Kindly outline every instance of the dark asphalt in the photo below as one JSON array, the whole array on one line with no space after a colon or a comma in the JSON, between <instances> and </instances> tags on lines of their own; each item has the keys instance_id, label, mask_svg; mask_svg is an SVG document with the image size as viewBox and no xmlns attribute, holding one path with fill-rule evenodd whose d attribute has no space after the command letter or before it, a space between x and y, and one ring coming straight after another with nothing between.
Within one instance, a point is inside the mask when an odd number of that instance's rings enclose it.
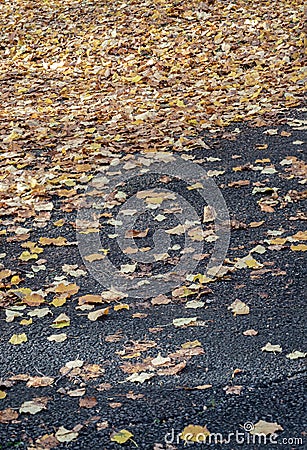
<instances>
[{"instance_id":1,"label":"dark asphalt","mask_svg":"<svg viewBox=\"0 0 307 450\"><path fill-rule=\"evenodd\" d=\"M188 424L205 425L213 433L241 432L245 423L263 420L280 424L285 430L278 434L279 445L248 443L247 432L243 443L206 444L209 449L297 449L306 448L306 416L304 397L304 383L306 368L304 359L289 360L286 355L296 350L305 351L306 300L305 295L306 259L302 251L291 251L288 242L283 249L268 250L263 254L255 254L255 258L267 268L267 272L245 269L235 271L225 279L211 284L212 293L203 297L207 307L188 310L179 302L159 306L129 298L130 310L113 311L102 321L90 322L82 312L75 309L75 298L81 295L101 292L101 286L90 276L69 280L80 285L80 291L62 307L52 308L53 316L34 318L31 327L21 327L17 320L6 324L4 311L1 311L0 378L7 379L14 374L25 373L35 376L50 376L59 379L56 385L39 388L28 388L20 381L7 390L7 397L0 401L0 410L11 407L17 410L23 402L38 397L49 397L48 408L35 415L21 414L15 423L0 424L0 449L41 449L34 440L47 433L54 433L61 425L70 430L78 424L83 426L76 441L57 445L57 449L92 450L117 449L121 446L109 440L112 430L128 429L141 450L184 449L182 441L176 444L176 437ZM258 244L268 247L268 230L284 230L283 236L291 236L306 228L306 200L292 193L307 191L295 172L290 180L280 162L289 155L304 160L305 145L292 143L306 139L305 130L287 124L288 117L306 121L306 107L280 114L268 127L252 127L239 123L222 132L204 134L203 139L211 149L196 148L188 153L198 160L208 157L219 157L221 161L201 163L206 170L225 170L225 174L214 178L223 193L232 219L247 224L264 220L264 224L256 228L232 229L228 258L242 257ZM155 377L141 385L123 380L129 375L120 370L121 364L139 361L149 356L166 355L179 349L181 344L196 339L202 343L204 354L192 357L178 375ZM86 382L86 395L97 398L98 404L91 409L79 408L79 398L70 397L61 391L79 388L80 379L59 378L59 370L66 362L76 359L103 366L105 370L104 376ZM56 275L63 275L62 264L76 264L84 268L77 246L59 247L46 247L42 257L46 260L47 270L25 281L32 289L46 288ZM253 184L258 182L279 188L278 197L283 200L287 194L294 197L292 202L279 203L274 213L262 212L256 202L262 195L252 195ZM17 257L21 252L20 243L8 242L3 235L1 251L8 254L1 262L22 275L32 264L20 262ZM125 344L138 340L154 340L158 345L141 354L141 358L124 360L114 352L123 350ZM67 332L68 338L64 343L50 343L46 337L57 332L49 327L55 317L63 311L71 318L71 326L58 332ZM33 229L30 241L37 241L40 236L65 236L70 242L75 240L75 230L69 223L59 230L50 225L42 229ZM237 297L249 305L251 314L234 317L227 308ZM248 170L248 164L268 166L254 161L269 158L278 172L271 174L261 174L259 170ZM197 316L201 325L177 329L172 323L173 318ZM27 332L28 342L18 347L7 343L13 333ZM260 351L268 342L281 345L282 353L277 354ZM227 395L223 389L226 385L239 385L243 387L240 395ZM226 186L232 181L250 179L250 185L235 188ZM117 342L105 342L105 337L120 331L123 337ZM102 383L109 383L113 386L107 391L99 391L94 387ZM63 210L55 210L52 214L52 222L64 216ZM258 336L242 336L246 329L257 329ZM211 383L211 388L197 391L192 387ZM144 397L130 400L126 395L131 391ZM108 421L108 427L98 431L96 423ZM73 222L76 215L65 212L67 222ZM263 134L268 129L278 129L277 135ZM146 313L148 317L132 318L133 313ZM206 448L205 444L194 443L189 448ZM244 171L232 171L236 166L246 166ZM258 144L268 144L265 150L256 149ZM123 448L136 448L130 440ZM123 264L123 258L119 254L114 260ZM110 403L122 403L120 407L110 408ZM291 132L291 136L280 136L281 131ZM301 438L304 442L295 444L294 438ZM159 333L148 330L161 326ZM235 368L242 371L233 376ZM172 429L175 437L171 446ZM232 133L238 127L241 133Z\"/></svg>"}]
</instances>

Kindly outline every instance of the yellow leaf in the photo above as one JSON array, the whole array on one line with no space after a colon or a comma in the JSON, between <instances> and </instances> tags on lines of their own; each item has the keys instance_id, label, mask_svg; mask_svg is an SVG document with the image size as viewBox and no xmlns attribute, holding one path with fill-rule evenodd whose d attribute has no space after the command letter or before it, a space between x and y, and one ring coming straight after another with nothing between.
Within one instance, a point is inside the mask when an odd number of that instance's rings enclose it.
<instances>
[{"instance_id":1,"label":"yellow leaf","mask_svg":"<svg viewBox=\"0 0 307 450\"><path fill-rule=\"evenodd\" d=\"M116 442L120 444L123 444L133 437L133 434L127 430L125 429L123 429L118 432L112 435L114 436L111 437L111 441Z\"/></svg>"},{"instance_id":2,"label":"yellow leaf","mask_svg":"<svg viewBox=\"0 0 307 450\"><path fill-rule=\"evenodd\" d=\"M22 325L27 326L32 324L33 323L33 319L31 318L29 319L24 319L20 321L20 325Z\"/></svg>"},{"instance_id":3,"label":"yellow leaf","mask_svg":"<svg viewBox=\"0 0 307 450\"><path fill-rule=\"evenodd\" d=\"M206 426L192 425L193 424L186 426L180 435L181 439L187 442L196 442L198 443L205 442L206 438L206 437L210 435L210 433Z\"/></svg>"},{"instance_id":4,"label":"yellow leaf","mask_svg":"<svg viewBox=\"0 0 307 450\"><path fill-rule=\"evenodd\" d=\"M5 391L0 390L0 400L5 398L7 395Z\"/></svg>"},{"instance_id":5,"label":"yellow leaf","mask_svg":"<svg viewBox=\"0 0 307 450\"><path fill-rule=\"evenodd\" d=\"M200 341L196 340L192 341L189 341L183 344L181 344L181 347L185 349L189 349L197 347L202 345Z\"/></svg>"},{"instance_id":6,"label":"yellow leaf","mask_svg":"<svg viewBox=\"0 0 307 450\"><path fill-rule=\"evenodd\" d=\"M270 244L273 245L283 245L287 242L287 238L276 238L271 240L270 239Z\"/></svg>"},{"instance_id":7,"label":"yellow leaf","mask_svg":"<svg viewBox=\"0 0 307 450\"><path fill-rule=\"evenodd\" d=\"M24 333L21 334L15 334L10 338L9 342L14 345L18 345L28 341L26 334Z\"/></svg>"},{"instance_id":8,"label":"yellow leaf","mask_svg":"<svg viewBox=\"0 0 307 450\"><path fill-rule=\"evenodd\" d=\"M67 245L67 239L63 237L60 236L56 238L40 237L39 242L43 245L49 245L62 246Z\"/></svg>"},{"instance_id":9,"label":"yellow leaf","mask_svg":"<svg viewBox=\"0 0 307 450\"><path fill-rule=\"evenodd\" d=\"M66 302L67 298L65 297L55 297L51 303L53 306L58 307L63 306Z\"/></svg>"},{"instance_id":10,"label":"yellow leaf","mask_svg":"<svg viewBox=\"0 0 307 450\"><path fill-rule=\"evenodd\" d=\"M29 251L25 251L19 256L18 260L19 259L22 261L29 261L31 259L38 259L38 255L34 253L35 254L31 254Z\"/></svg>"},{"instance_id":11,"label":"yellow leaf","mask_svg":"<svg viewBox=\"0 0 307 450\"><path fill-rule=\"evenodd\" d=\"M54 320L52 325L51 326L51 327L59 329L65 327L70 326L70 318L64 313L62 313Z\"/></svg>"},{"instance_id":12,"label":"yellow leaf","mask_svg":"<svg viewBox=\"0 0 307 450\"><path fill-rule=\"evenodd\" d=\"M21 281L21 277L20 279L19 275L16 275L11 278L11 283L12 285L16 285L20 283Z\"/></svg>"},{"instance_id":13,"label":"yellow leaf","mask_svg":"<svg viewBox=\"0 0 307 450\"><path fill-rule=\"evenodd\" d=\"M307 251L307 245L305 244L300 244L296 245L291 245L291 247L290 247L292 251Z\"/></svg>"},{"instance_id":14,"label":"yellow leaf","mask_svg":"<svg viewBox=\"0 0 307 450\"><path fill-rule=\"evenodd\" d=\"M307 240L307 231L299 231L291 237L293 238L291 239L296 240Z\"/></svg>"},{"instance_id":15,"label":"yellow leaf","mask_svg":"<svg viewBox=\"0 0 307 450\"><path fill-rule=\"evenodd\" d=\"M118 311L122 309L126 309L129 310L129 305L127 304L119 304L114 306L114 311Z\"/></svg>"},{"instance_id":16,"label":"yellow leaf","mask_svg":"<svg viewBox=\"0 0 307 450\"><path fill-rule=\"evenodd\" d=\"M58 227L60 227L64 225L65 221L64 219L60 219L56 221L53 223L53 224Z\"/></svg>"},{"instance_id":17,"label":"yellow leaf","mask_svg":"<svg viewBox=\"0 0 307 450\"><path fill-rule=\"evenodd\" d=\"M179 107L184 107L185 105L183 101L178 99L176 102L176 105Z\"/></svg>"},{"instance_id":18,"label":"yellow leaf","mask_svg":"<svg viewBox=\"0 0 307 450\"><path fill-rule=\"evenodd\" d=\"M131 78L130 77L130 81L135 82L133 83L137 83L143 78L139 75L137 75L135 76Z\"/></svg>"}]
</instances>

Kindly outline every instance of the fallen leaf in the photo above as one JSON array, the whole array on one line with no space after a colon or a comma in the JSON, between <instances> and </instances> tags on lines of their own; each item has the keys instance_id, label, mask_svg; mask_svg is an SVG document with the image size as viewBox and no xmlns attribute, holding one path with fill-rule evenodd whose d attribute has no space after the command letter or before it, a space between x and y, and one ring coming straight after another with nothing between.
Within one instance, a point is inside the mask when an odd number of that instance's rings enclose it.
<instances>
[{"instance_id":1,"label":"fallen leaf","mask_svg":"<svg viewBox=\"0 0 307 450\"><path fill-rule=\"evenodd\" d=\"M119 444L123 444L125 443L133 437L133 434L127 430L125 429L123 429L111 435L111 441L115 442Z\"/></svg>"},{"instance_id":2,"label":"fallen leaf","mask_svg":"<svg viewBox=\"0 0 307 450\"><path fill-rule=\"evenodd\" d=\"M249 433L253 435L263 434L268 435L276 433L276 431L283 431L283 429L280 425L275 422L273 423L260 420L255 424L253 429Z\"/></svg>"},{"instance_id":3,"label":"fallen leaf","mask_svg":"<svg viewBox=\"0 0 307 450\"><path fill-rule=\"evenodd\" d=\"M84 388L78 388L80 389L76 389L67 391L67 395L69 395L71 397L81 397L85 395L86 391L86 389Z\"/></svg>"},{"instance_id":4,"label":"fallen leaf","mask_svg":"<svg viewBox=\"0 0 307 450\"><path fill-rule=\"evenodd\" d=\"M240 395L242 390L243 386L233 385L235 386L227 386L223 388L226 394L239 395Z\"/></svg>"},{"instance_id":5,"label":"fallen leaf","mask_svg":"<svg viewBox=\"0 0 307 450\"><path fill-rule=\"evenodd\" d=\"M217 215L215 209L211 206L205 206L204 209L203 218L203 222L206 223L214 221Z\"/></svg>"},{"instance_id":6,"label":"fallen leaf","mask_svg":"<svg viewBox=\"0 0 307 450\"><path fill-rule=\"evenodd\" d=\"M173 325L177 327L183 326L187 326L193 324L195 324L197 320L197 317L190 317L188 318L181 318L173 319Z\"/></svg>"},{"instance_id":7,"label":"fallen leaf","mask_svg":"<svg viewBox=\"0 0 307 450\"><path fill-rule=\"evenodd\" d=\"M38 398L31 401L27 401L23 403L19 409L19 412L22 413L28 413L33 415L36 414L44 409L46 409L46 400L43 400Z\"/></svg>"},{"instance_id":8,"label":"fallen leaf","mask_svg":"<svg viewBox=\"0 0 307 450\"><path fill-rule=\"evenodd\" d=\"M307 353L302 352L298 351L295 351L291 353L286 355L287 358L292 360L294 359L305 358L307 355Z\"/></svg>"},{"instance_id":9,"label":"fallen leaf","mask_svg":"<svg viewBox=\"0 0 307 450\"><path fill-rule=\"evenodd\" d=\"M151 360L151 364L154 366L160 366L165 364L171 362L171 359L168 357L162 357L160 353L159 352L158 356Z\"/></svg>"},{"instance_id":10,"label":"fallen leaf","mask_svg":"<svg viewBox=\"0 0 307 450\"><path fill-rule=\"evenodd\" d=\"M155 374L154 373L150 373L142 372L140 373L134 373L128 377L127 376L126 381L143 383L148 380L155 376Z\"/></svg>"},{"instance_id":11,"label":"fallen leaf","mask_svg":"<svg viewBox=\"0 0 307 450\"><path fill-rule=\"evenodd\" d=\"M0 423L4 423L5 424L17 419L18 418L18 414L17 411L16 411L11 408L7 408L7 409L0 411Z\"/></svg>"},{"instance_id":12,"label":"fallen leaf","mask_svg":"<svg viewBox=\"0 0 307 450\"><path fill-rule=\"evenodd\" d=\"M233 312L234 316L239 315L245 315L249 314L250 310L249 306L245 304L245 303L238 299L237 299L227 308Z\"/></svg>"},{"instance_id":13,"label":"fallen leaf","mask_svg":"<svg viewBox=\"0 0 307 450\"><path fill-rule=\"evenodd\" d=\"M84 408L88 408L88 409L92 408L98 404L97 399L94 397L84 397L79 400L79 406Z\"/></svg>"},{"instance_id":14,"label":"fallen leaf","mask_svg":"<svg viewBox=\"0 0 307 450\"><path fill-rule=\"evenodd\" d=\"M94 321L95 321L100 318L109 314L109 307L105 308L90 312L87 317L88 317L89 320Z\"/></svg>"},{"instance_id":15,"label":"fallen leaf","mask_svg":"<svg viewBox=\"0 0 307 450\"><path fill-rule=\"evenodd\" d=\"M54 381L54 378L50 377L46 377L44 376L42 377L37 376L33 377L30 377L27 382L26 386L29 387L33 387L35 388L40 387L44 387L52 385Z\"/></svg>"},{"instance_id":16,"label":"fallen leaf","mask_svg":"<svg viewBox=\"0 0 307 450\"><path fill-rule=\"evenodd\" d=\"M271 352L278 352L276 353L282 352L282 347L279 345L272 345L269 341L265 346L261 348L262 351Z\"/></svg>"},{"instance_id":17,"label":"fallen leaf","mask_svg":"<svg viewBox=\"0 0 307 450\"><path fill-rule=\"evenodd\" d=\"M210 433L206 426L192 425L193 424L186 426L182 432L180 434L180 438L186 442L196 442L198 443L205 442L206 438L211 435L210 434Z\"/></svg>"},{"instance_id":18,"label":"fallen leaf","mask_svg":"<svg viewBox=\"0 0 307 450\"><path fill-rule=\"evenodd\" d=\"M161 294L156 297L152 298L151 302L153 306L154 305L165 305L171 303L171 299L162 294Z\"/></svg>"},{"instance_id":19,"label":"fallen leaf","mask_svg":"<svg viewBox=\"0 0 307 450\"><path fill-rule=\"evenodd\" d=\"M78 302L79 305L88 304L93 304L102 303L103 301L102 296L100 295L96 295L89 294L79 297Z\"/></svg>"},{"instance_id":20,"label":"fallen leaf","mask_svg":"<svg viewBox=\"0 0 307 450\"><path fill-rule=\"evenodd\" d=\"M25 333L21 333L23 334L15 334L10 338L9 342L14 345L19 345L28 341L28 339Z\"/></svg>"},{"instance_id":21,"label":"fallen leaf","mask_svg":"<svg viewBox=\"0 0 307 450\"><path fill-rule=\"evenodd\" d=\"M51 327L59 329L61 328L70 326L70 318L64 313L62 313L55 319L54 320L51 326Z\"/></svg>"},{"instance_id":22,"label":"fallen leaf","mask_svg":"<svg viewBox=\"0 0 307 450\"><path fill-rule=\"evenodd\" d=\"M244 330L243 335L248 336L254 336L258 335L258 331L257 331L253 329L249 329L245 331Z\"/></svg>"},{"instance_id":23,"label":"fallen leaf","mask_svg":"<svg viewBox=\"0 0 307 450\"><path fill-rule=\"evenodd\" d=\"M291 245L290 249L293 251L303 251L303 252L307 251L307 245L305 244L299 244L297 245Z\"/></svg>"},{"instance_id":24,"label":"fallen leaf","mask_svg":"<svg viewBox=\"0 0 307 450\"><path fill-rule=\"evenodd\" d=\"M105 256L104 254L94 253L96 254L92 254L84 256L84 259L89 262L92 262L102 260L106 257Z\"/></svg>"},{"instance_id":25,"label":"fallen leaf","mask_svg":"<svg viewBox=\"0 0 307 450\"><path fill-rule=\"evenodd\" d=\"M200 341L196 340L192 341L189 341L183 344L181 344L181 347L184 349L189 349L197 347L202 345Z\"/></svg>"},{"instance_id":26,"label":"fallen leaf","mask_svg":"<svg viewBox=\"0 0 307 450\"><path fill-rule=\"evenodd\" d=\"M61 426L55 434L55 436L59 442L70 442L77 438L79 433L72 430L69 430L62 426Z\"/></svg>"},{"instance_id":27,"label":"fallen leaf","mask_svg":"<svg viewBox=\"0 0 307 450\"><path fill-rule=\"evenodd\" d=\"M48 341L53 342L64 342L67 338L67 334L65 333L62 333L58 334L50 335L47 339Z\"/></svg>"}]
</instances>

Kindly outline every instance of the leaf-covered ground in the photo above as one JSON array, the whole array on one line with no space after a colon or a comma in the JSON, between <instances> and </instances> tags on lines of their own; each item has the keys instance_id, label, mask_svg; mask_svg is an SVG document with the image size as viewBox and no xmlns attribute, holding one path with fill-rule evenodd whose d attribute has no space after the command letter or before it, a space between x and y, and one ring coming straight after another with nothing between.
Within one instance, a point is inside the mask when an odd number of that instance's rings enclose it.
<instances>
[{"instance_id":1,"label":"leaf-covered ground","mask_svg":"<svg viewBox=\"0 0 307 450\"><path fill-rule=\"evenodd\" d=\"M0 449L23 448L30 450L137 448L155 450L181 449L199 433L212 439L208 447L225 449L227 444L214 441L216 432L226 441L229 432L244 431L243 443L233 440L227 448L258 448L252 440L255 433L278 434L278 443L286 448L303 449L305 436L303 382L306 345L303 341L306 234L306 164L304 158L306 119L302 99L304 92L304 68L303 1L253 2L244 1L186 2L15 2L0 3L1 38L0 207L0 319ZM209 277L204 275L209 254L218 237L212 223L211 211L197 194L203 180L195 179L193 186L185 186L166 173L162 178L144 178L156 158L170 159L174 155L203 168L221 190L230 214L231 242L220 274ZM125 276L147 278L170 271L188 251L199 264L175 290L142 300L102 287L87 268L110 256ZM97 175L108 175L110 169L123 168L125 173L137 167L144 176L120 187L109 199L97 222L81 223L84 236L101 235L101 247L82 258L78 249L76 215L84 203L86 186ZM145 202L156 220L142 216L132 234L142 255L155 245L152 232L158 225L171 234L172 248L155 255L154 264L135 264L133 248L120 253L115 245L118 208L132 215L125 202L131 194L149 189ZM180 225L176 218L177 206L157 188L181 192L198 212L201 225L187 221ZM182 247L182 231L205 246L201 256Z\"/></svg>"}]
</instances>

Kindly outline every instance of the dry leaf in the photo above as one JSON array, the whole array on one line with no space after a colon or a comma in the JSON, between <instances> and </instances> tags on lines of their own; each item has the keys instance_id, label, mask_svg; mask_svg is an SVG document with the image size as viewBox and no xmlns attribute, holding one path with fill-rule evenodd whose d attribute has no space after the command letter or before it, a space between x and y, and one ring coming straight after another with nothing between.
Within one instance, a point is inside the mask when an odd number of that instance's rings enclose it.
<instances>
[{"instance_id":1,"label":"dry leaf","mask_svg":"<svg viewBox=\"0 0 307 450\"><path fill-rule=\"evenodd\" d=\"M28 413L33 415L43 410L44 409L46 409L47 399L44 399L38 398L31 401L27 401L22 404L19 410L20 413Z\"/></svg>"},{"instance_id":2,"label":"dry leaf","mask_svg":"<svg viewBox=\"0 0 307 450\"><path fill-rule=\"evenodd\" d=\"M100 318L109 314L109 307L105 308L90 312L87 317L88 317L89 320L94 321L95 321Z\"/></svg>"},{"instance_id":3,"label":"dry leaf","mask_svg":"<svg viewBox=\"0 0 307 450\"><path fill-rule=\"evenodd\" d=\"M35 387L33 388L40 387L44 387L52 385L54 381L54 378L50 377L42 377L37 376L33 377L30 377L27 382L26 386L29 387Z\"/></svg>"},{"instance_id":4,"label":"dry leaf","mask_svg":"<svg viewBox=\"0 0 307 450\"><path fill-rule=\"evenodd\" d=\"M202 345L200 341L196 340L192 341L189 341L183 344L181 344L181 347L184 349L189 349L201 346Z\"/></svg>"},{"instance_id":5,"label":"dry leaf","mask_svg":"<svg viewBox=\"0 0 307 450\"><path fill-rule=\"evenodd\" d=\"M158 356L151 360L151 364L154 366L160 366L166 364L164 363L168 363L172 360L168 357L162 357L160 353L159 352Z\"/></svg>"},{"instance_id":6,"label":"dry leaf","mask_svg":"<svg viewBox=\"0 0 307 450\"><path fill-rule=\"evenodd\" d=\"M305 358L307 355L307 353L302 352L298 351L295 351L291 353L286 355L287 358L292 360L294 359Z\"/></svg>"},{"instance_id":7,"label":"dry leaf","mask_svg":"<svg viewBox=\"0 0 307 450\"><path fill-rule=\"evenodd\" d=\"M61 313L56 319L55 318L52 325L50 326L58 329L70 326L70 319L65 313Z\"/></svg>"},{"instance_id":8,"label":"dry leaf","mask_svg":"<svg viewBox=\"0 0 307 450\"><path fill-rule=\"evenodd\" d=\"M210 436L210 433L206 426L193 425L189 425L184 428L184 429L180 435L180 438L188 443L189 442L196 442L198 443L205 442L206 438L206 437Z\"/></svg>"},{"instance_id":9,"label":"dry leaf","mask_svg":"<svg viewBox=\"0 0 307 450\"><path fill-rule=\"evenodd\" d=\"M88 409L92 408L98 404L97 399L94 397L84 397L79 400L79 406L84 408L88 408Z\"/></svg>"},{"instance_id":10,"label":"dry leaf","mask_svg":"<svg viewBox=\"0 0 307 450\"><path fill-rule=\"evenodd\" d=\"M5 424L17 419L18 418L18 414L17 411L16 411L11 408L7 408L7 409L0 411L0 423L4 423Z\"/></svg>"},{"instance_id":11,"label":"dry leaf","mask_svg":"<svg viewBox=\"0 0 307 450\"><path fill-rule=\"evenodd\" d=\"M243 335L248 336L254 336L258 335L258 331L257 331L253 329L249 329L245 331L244 330Z\"/></svg>"},{"instance_id":12,"label":"dry leaf","mask_svg":"<svg viewBox=\"0 0 307 450\"><path fill-rule=\"evenodd\" d=\"M62 333L58 334L50 335L47 339L48 341L53 342L64 342L67 338L67 334L65 333Z\"/></svg>"},{"instance_id":13,"label":"dry leaf","mask_svg":"<svg viewBox=\"0 0 307 450\"><path fill-rule=\"evenodd\" d=\"M203 218L203 222L205 223L214 221L217 215L215 209L211 206L205 206L204 209Z\"/></svg>"},{"instance_id":14,"label":"dry leaf","mask_svg":"<svg viewBox=\"0 0 307 450\"><path fill-rule=\"evenodd\" d=\"M269 435L275 433L277 432L275 431L283 431L283 428L278 424L276 422L272 423L261 420L255 424L253 429L249 433L253 435L262 434Z\"/></svg>"},{"instance_id":15,"label":"dry leaf","mask_svg":"<svg viewBox=\"0 0 307 450\"><path fill-rule=\"evenodd\" d=\"M59 442L70 442L74 440L78 437L78 432L71 430L66 429L65 427L61 426L55 434L55 436Z\"/></svg>"},{"instance_id":16,"label":"dry leaf","mask_svg":"<svg viewBox=\"0 0 307 450\"><path fill-rule=\"evenodd\" d=\"M227 386L223 388L226 394L239 395L241 395L240 394L242 390L243 386L235 385L233 386Z\"/></svg>"},{"instance_id":17,"label":"dry leaf","mask_svg":"<svg viewBox=\"0 0 307 450\"><path fill-rule=\"evenodd\" d=\"M10 338L9 342L14 345L19 345L28 341L28 339L25 333L21 333L23 334L15 334Z\"/></svg>"},{"instance_id":18,"label":"dry leaf","mask_svg":"<svg viewBox=\"0 0 307 450\"><path fill-rule=\"evenodd\" d=\"M96 295L89 294L79 297L78 302L79 305L88 304L93 304L102 303L103 301L102 296L100 295Z\"/></svg>"},{"instance_id":19,"label":"dry leaf","mask_svg":"<svg viewBox=\"0 0 307 450\"><path fill-rule=\"evenodd\" d=\"M237 299L227 308L233 312L234 316L239 315L245 315L249 314L250 310L249 306L245 304L245 303L238 299Z\"/></svg>"},{"instance_id":20,"label":"dry leaf","mask_svg":"<svg viewBox=\"0 0 307 450\"><path fill-rule=\"evenodd\" d=\"M165 305L171 303L171 299L162 294L159 295L151 300L152 305Z\"/></svg>"},{"instance_id":21,"label":"dry leaf","mask_svg":"<svg viewBox=\"0 0 307 450\"><path fill-rule=\"evenodd\" d=\"M155 376L155 374L154 373L150 373L142 372L140 373L134 373L128 377L127 376L126 381L143 383L148 380Z\"/></svg>"},{"instance_id":22,"label":"dry leaf","mask_svg":"<svg viewBox=\"0 0 307 450\"><path fill-rule=\"evenodd\" d=\"M260 350L268 352L278 352L276 353L282 352L282 347L279 345L273 345L269 342Z\"/></svg>"},{"instance_id":23,"label":"dry leaf","mask_svg":"<svg viewBox=\"0 0 307 450\"><path fill-rule=\"evenodd\" d=\"M111 437L111 441L115 442L119 444L123 444L125 443L133 437L133 434L127 430L125 429L123 429L118 432L112 434Z\"/></svg>"},{"instance_id":24,"label":"dry leaf","mask_svg":"<svg viewBox=\"0 0 307 450\"><path fill-rule=\"evenodd\" d=\"M173 319L173 325L177 327L184 326L186 326L191 325L196 323L197 319L197 317L190 317L188 318L181 318Z\"/></svg>"}]
</instances>

